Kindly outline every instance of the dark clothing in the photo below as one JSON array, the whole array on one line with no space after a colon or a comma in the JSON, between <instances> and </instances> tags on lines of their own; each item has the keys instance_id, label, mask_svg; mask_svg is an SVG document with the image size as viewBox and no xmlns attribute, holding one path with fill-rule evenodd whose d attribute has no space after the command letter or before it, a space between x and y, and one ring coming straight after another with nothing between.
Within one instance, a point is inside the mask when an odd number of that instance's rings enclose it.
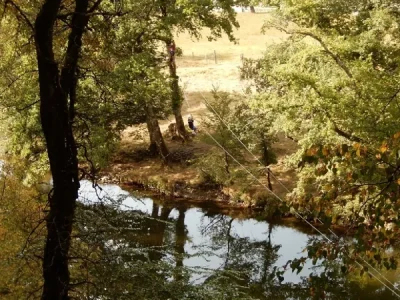
<instances>
[{"instance_id":1,"label":"dark clothing","mask_svg":"<svg viewBox=\"0 0 400 300\"><path fill-rule=\"evenodd\" d=\"M193 120L189 120L188 123L189 127L191 130L195 130L194 127L195 129L194 125L194 121Z\"/></svg>"},{"instance_id":2,"label":"dark clothing","mask_svg":"<svg viewBox=\"0 0 400 300\"><path fill-rule=\"evenodd\" d=\"M176 50L176 48L175 43L171 43L171 45L169 47L169 52L172 58L175 54Z\"/></svg>"},{"instance_id":3,"label":"dark clothing","mask_svg":"<svg viewBox=\"0 0 400 300\"><path fill-rule=\"evenodd\" d=\"M194 126L194 120L192 116L190 115L188 119L188 125L190 129L194 131L195 135L196 133L197 128Z\"/></svg>"}]
</instances>

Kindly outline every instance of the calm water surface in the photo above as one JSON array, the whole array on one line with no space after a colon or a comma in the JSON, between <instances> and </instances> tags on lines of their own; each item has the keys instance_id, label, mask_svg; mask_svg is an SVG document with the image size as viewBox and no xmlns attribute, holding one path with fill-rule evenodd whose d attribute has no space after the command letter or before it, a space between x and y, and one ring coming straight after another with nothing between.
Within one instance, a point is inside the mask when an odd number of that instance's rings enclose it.
<instances>
[{"instance_id":1,"label":"calm water surface","mask_svg":"<svg viewBox=\"0 0 400 300\"><path fill-rule=\"evenodd\" d=\"M182 265L200 270L191 277L192 283L197 284L203 283L215 271L228 269L247 272L249 281L260 282L266 282L265 274L270 274L274 266L281 267L286 264L288 260L304 255L303 251L312 235L292 227L270 224L265 221L258 221L254 219L235 219L223 213L213 212L194 207L176 206L163 206L158 202L148 198L139 198L115 185L103 185L101 190L95 191L89 182L83 181L80 193L80 202L87 204L99 203L99 196L105 203L117 201L120 211L136 211L148 217L150 221L143 222L137 232L137 237L142 244L165 252L161 255L154 251L149 258L175 261L176 265ZM329 299L399 299L380 284L371 280L363 279L361 285L360 280L341 279L346 283L346 288L331 292ZM307 290L306 283L311 272L318 273L318 269L313 268L311 262L307 262L305 268L298 274L292 273L290 269L284 274L284 280L280 287L278 282L271 288L284 289L293 289L294 295L296 288L301 293ZM260 292L260 299L269 299L273 297L273 292ZM400 282L398 274L384 274L393 281ZM180 255L168 254L168 246ZM307 299L306 295L300 298L289 296L287 299ZM289 290L286 295L292 295Z\"/></svg>"}]
</instances>

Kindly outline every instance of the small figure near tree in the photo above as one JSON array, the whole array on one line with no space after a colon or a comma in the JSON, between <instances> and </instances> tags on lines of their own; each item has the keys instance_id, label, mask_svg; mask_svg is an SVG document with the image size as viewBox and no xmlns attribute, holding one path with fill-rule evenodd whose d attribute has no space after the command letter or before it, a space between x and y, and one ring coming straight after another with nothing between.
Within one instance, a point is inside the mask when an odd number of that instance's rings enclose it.
<instances>
[{"instance_id":1,"label":"small figure near tree","mask_svg":"<svg viewBox=\"0 0 400 300\"><path fill-rule=\"evenodd\" d=\"M197 134L197 129L194 125L194 119L192 115L193 114L189 114L188 121L188 125L191 130L193 130L194 134Z\"/></svg>"},{"instance_id":2,"label":"small figure near tree","mask_svg":"<svg viewBox=\"0 0 400 300\"><path fill-rule=\"evenodd\" d=\"M175 58L176 50L176 44L175 44L174 40L172 40L168 47L169 57L170 62L174 69L176 70Z\"/></svg>"}]
</instances>

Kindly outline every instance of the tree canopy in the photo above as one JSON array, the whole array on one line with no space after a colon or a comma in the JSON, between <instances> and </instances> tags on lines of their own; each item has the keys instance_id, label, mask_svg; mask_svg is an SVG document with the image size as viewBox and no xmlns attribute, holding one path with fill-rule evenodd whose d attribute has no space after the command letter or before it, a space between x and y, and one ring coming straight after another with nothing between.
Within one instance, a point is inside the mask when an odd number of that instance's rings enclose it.
<instances>
[{"instance_id":1,"label":"tree canopy","mask_svg":"<svg viewBox=\"0 0 400 300\"><path fill-rule=\"evenodd\" d=\"M273 128L275 132L283 131L298 143L299 149L288 161L297 168L299 179L291 197L293 205L306 214L310 213L327 223L346 224L359 233L357 249L373 259L374 263L391 268L396 266L392 258L383 258L383 252L397 242L394 238L398 231L398 158L397 149L399 108L398 95L399 77L398 28L400 20L396 3L392 1L321 1L281 1L280 8L275 14L275 18L266 22L265 27L274 27L287 34L284 42L268 47L262 59L247 61L242 70L242 77L252 80L258 94L253 101L253 106L274 118Z\"/></svg>"},{"instance_id":2,"label":"tree canopy","mask_svg":"<svg viewBox=\"0 0 400 300\"><path fill-rule=\"evenodd\" d=\"M144 1L74 0L17 1L0 0L2 11L0 22L0 72L0 115L4 123L8 154L13 166L1 173L5 205L1 207L10 217L1 217L0 235L12 237L3 252L16 255L18 243L30 238L38 228L47 232L33 240L26 263L42 261L43 289L40 280L28 281L28 276L39 276L24 266L14 295L20 296L22 288L37 289L44 299L68 299L72 294L110 298L117 294L128 299L134 295L140 298L171 298L175 290L182 299L198 295L223 297L224 287L233 281L237 288L229 290L232 298L259 291L264 294L281 279L282 271L273 267L279 247L268 241L256 243L230 234L229 221L222 223L222 231L212 232L217 248L220 235L229 236L224 271L213 273L201 287L188 284L191 272L184 267L185 223L186 209L179 207L176 220L169 219L172 208L154 206L154 215L144 221L139 230L162 231L161 240L142 242L132 232L140 215L136 212L123 212L110 206L86 207L77 203L81 179L90 178L96 187L97 171L109 163L119 144L122 132L128 127L146 123L149 135L149 152L160 158L163 166L168 166L172 158L158 121L174 114L176 130L187 144L190 140L182 116L183 97L175 57L180 51L168 51L176 37L185 32L194 40L200 39L206 27L208 41L214 41L226 34L230 42L238 42L233 31L239 27L233 6L276 5L272 17L267 18L263 29L276 28L284 34L283 41L268 46L260 59L244 59L240 74L250 85L246 95L213 92L214 99L205 103L209 113L202 125L207 132L201 136L206 144L218 142L223 149L204 153L196 165L206 181L210 181L221 190L238 182L243 196L255 181L232 163L240 161L260 177L267 175L268 190L272 190L270 166L276 163L273 145L281 132L297 144L296 152L285 160L297 177L294 189L287 196L287 205L307 220L318 220L330 231L331 225L345 227L354 239L350 242L331 231L335 244L316 238L311 240L304 257L290 261L285 267L300 271L308 258L316 264L322 260L323 271L312 280L322 285L312 295L324 297L323 284L346 286L337 276L350 273L360 261L367 261L371 268L397 269L397 258L390 250L398 245L400 180L400 88L400 1L379 0L309 0L305 1L167 0ZM34 189L50 170L53 188L47 193L39 193ZM269 296L288 297L294 293L290 284L271 291ZM263 165L257 169L242 146L255 150L256 160ZM98 279L111 271L116 271L110 278L114 287L108 291L107 283ZM144 251L139 247L164 247L165 240L170 252ZM9 295L10 280L3 280L0 294ZM123 247L116 249L103 242L117 238ZM94 281L94 289L85 291L74 287ZM163 255L174 255L174 267L162 260ZM121 227L114 228L110 216L123 219ZM140 291L136 287L153 280L154 287ZM38 213L29 214L15 203L22 200L21 204ZM13 261L6 268L13 274L19 272ZM241 261L245 251L254 261ZM140 282L148 272L154 272L154 277ZM103 232L96 232L96 226L107 226ZM300 298L309 294L295 289ZM166 234L173 224L176 234ZM44 247L43 255L37 255L39 247ZM136 269L132 274L127 265ZM238 144L232 135L241 139ZM89 255L82 260L83 252Z\"/></svg>"}]
</instances>

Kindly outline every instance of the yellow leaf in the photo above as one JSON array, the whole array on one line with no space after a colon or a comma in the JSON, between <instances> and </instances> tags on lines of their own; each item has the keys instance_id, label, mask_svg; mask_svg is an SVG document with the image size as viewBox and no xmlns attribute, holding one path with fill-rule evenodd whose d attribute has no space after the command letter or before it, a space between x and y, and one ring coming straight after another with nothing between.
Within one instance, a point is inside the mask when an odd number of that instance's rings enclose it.
<instances>
[{"instance_id":1,"label":"yellow leaf","mask_svg":"<svg viewBox=\"0 0 400 300\"><path fill-rule=\"evenodd\" d=\"M361 155L361 144L359 143L355 143L353 146L356 151L356 154L359 158Z\"/></svg>"},{"instance_id":2,"label":"yellow leaf","mask_svg":"<svg viewBox=\"0 0 400 300\"><path fill-rule=\"evenodd\" d=\"M323 147L322 152L324 156L328 156L329 154L329 148L327 147Z\"/></svg>"},{"instance_id":3,"label":"yellow leaf","mask_svg":"<svg viewBox=\"0 0 400 300\"><path fill-rule=\"evenodd\" d=\"M315 147L311 147L313 148L308 149L306 153L307 153L307 156L312 156L316 155L316 154L318 150L318 149L315 148Z\"/></svg>"},{"instance_id":4,"label":"yellow leaf","mask_svg":"<svg viewBox=\"0 0 400 300\"><path fill-rule=\"evenodd\" d=\"M383 153L387 152L388 148L388 146L386 142L385 142L381 145L380 150L380 152Z\"/></svg>"},{"instance_id":5,"label":"yellow leaf","mask_svg":"<svg viewBox=\"0 0 400 300\"><path fill-rule=\"evenodd\" d=\"M397 183L399 186L400 184L400 178L398 178Z\"/></svg>"},{"instance_id":6,"label":"yellow leaf","mask_svg":"<svg viewBox=\"0 0 400 300\"><path fill-rule=\"evenodd\" d=\"M393 138L394 136L394 139L396 139L400 138L400 132L396 132L398 133L394 134Z\"/></svg>"}]
</instances>

